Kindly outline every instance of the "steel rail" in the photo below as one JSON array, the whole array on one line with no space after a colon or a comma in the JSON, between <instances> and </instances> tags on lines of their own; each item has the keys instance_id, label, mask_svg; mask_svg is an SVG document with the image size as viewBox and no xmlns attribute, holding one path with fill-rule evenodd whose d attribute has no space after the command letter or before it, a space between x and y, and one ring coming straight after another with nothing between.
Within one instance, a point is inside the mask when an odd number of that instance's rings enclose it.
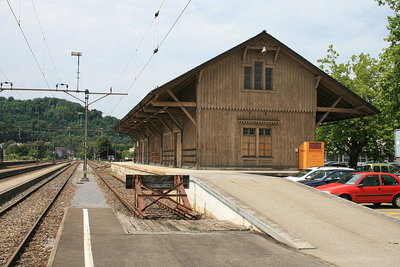
<instances>
[{"instance_id":1,"label":"steel rail","mask_svg":"<svg viewBox=\"0 0 400 267\"><path fill-rule=\"evenodd\" d=\"M21 254L22 250L30 239L39 225L44 216L45 216L52 206L55 201L62 191L67 183L74 173L76 169L79 164L77 162L67 167L62 171L53 177L52 179L60 175L68 170L72 169L72 171L69 175L65 180L65 181L58 191L47 206L26 235L25 236L16 249L15 249L13 254L9 257L7 263L3 266L7 267L15 265L15 263L18 259L20 254Z\"/></svg>"},{"instance_id":2,"label":"steel rail","mask_svg":"<svg viewBox=\"0 0 400 267\"><path fill-rule=\"evenodd\" d=\"M111 184L110 184L104 179L103 178L98 171L97 165L91 162L88 162L89 165L97 176L104 182L107 186L115 195L125 206L127 208L137 216L141 218L143 218L143 217L138 210L134 207L120 194L113 188ZM121 182L123 182L119 179L116 179ZM116 177L112 175L115 179Z\"/></svg>"},{"instance_id":3,"label":"steel rail","mask_svg":"<svg viewBox=\"0 0 400 267\"><path fill-rule=\"evenodd\" d=\"M46 179L48 179L43 185L45 184L57 175L64 171L70 164L69 165L63 166L60 167L52 171L46 173L40 176L21 184L17 185L17 186L4 191L0 194L1 198L0 205L3 205L3 207L0 211L0 215L4 213L3 210L7 208L7 209L18 203L22 200L41 187L40 184L42 182ZM11 206L6 204L8 202L14 198L14 195L16 195L23 192L27 193L19 199L16 199L16 203L12 204L11 202ZM29 188L33 188L33 190L29 191ZM37 187L35 189L35 186L39 186ZM31 170L34 171L36 170Z\"/></svg>"},{"instance_id":4,"label":"steel rail","mask_svg":"<svg viewBox=\"0 0 400 267\"><path fill-rule=\"evenodd\" d=\"M178 216L182 219L198 219L199 217L198 215L190 212L180 203L176 201L169 197L165 198L174 203L177 207L172 207L160 201L156 197L149 195L145 195L157 203L156 204L168 209L171 212ZM127 208L133 212L137 216L141 218L145 218L141 212L135 207L129 204L115 189L98 174L96 169L102 169L102 171L107 172L107 174L111 176L118 181L124 184L123 180L113 175L106 171L100 166L100 167L91 162L89 165L96 173L105 183L116 195L123 203L128 205ZM140 170L141 172L145 172L151 174L157 175L157 173L149 171L144 171ZM142 186L150 191L154 192L156 190Z\"/></svg>"}]
</instances>

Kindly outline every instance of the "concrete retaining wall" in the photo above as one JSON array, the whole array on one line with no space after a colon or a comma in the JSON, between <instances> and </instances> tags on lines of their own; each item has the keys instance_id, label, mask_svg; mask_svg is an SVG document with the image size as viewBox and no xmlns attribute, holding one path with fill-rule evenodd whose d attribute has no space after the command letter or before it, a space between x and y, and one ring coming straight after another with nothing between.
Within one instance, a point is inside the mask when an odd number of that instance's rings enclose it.
<instances>
[{"instance_id":1,"label":"concrete retaining wall","mask_svg":"<svg viewBox=\"0 0 400 267\"><path fill-rule=\"evenodd\" d=\"M248 227L253 225L249 222L242 216L228 206L221 199L216 192L214 192L195 178L191 177L189 189L185 189L193 209L200 213L204 214L207 216L215 218L221 220L227 220L232 222L238 225L242 225Z\"/></svg>"}]
</instances>

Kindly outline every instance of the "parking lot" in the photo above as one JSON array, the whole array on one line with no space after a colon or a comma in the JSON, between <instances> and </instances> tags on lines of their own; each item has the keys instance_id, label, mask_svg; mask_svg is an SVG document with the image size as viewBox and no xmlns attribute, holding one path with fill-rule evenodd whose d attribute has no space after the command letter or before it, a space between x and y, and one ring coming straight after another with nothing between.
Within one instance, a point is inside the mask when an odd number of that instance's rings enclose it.
<instances>
[{"instance_id":1,"label":"parking lot","mask_svg":"<svg viewBox=\"0 0 400 267\"><path fill-rule=\"evenodd\" d=\"M395 218L399 220L400 220L400 209L396 208L394 208L391 204L387 204L383 203L381 206L377 207L373 206L375 205L368 204L364 204L364 206L375 210L383 213L387 215Z\"/></svg>"}]
</instances>

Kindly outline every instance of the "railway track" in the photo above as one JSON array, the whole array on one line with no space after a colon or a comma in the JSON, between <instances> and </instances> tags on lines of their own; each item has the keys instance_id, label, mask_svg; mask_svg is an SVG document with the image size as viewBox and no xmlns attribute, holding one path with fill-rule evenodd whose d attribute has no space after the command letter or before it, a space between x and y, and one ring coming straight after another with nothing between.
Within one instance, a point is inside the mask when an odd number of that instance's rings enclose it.
<instances>
[{"instance_id":1,"label":"railway track","mask_svg":"<svg viewBox=\"0 0 400 267\"><path fill-rule=\"evenodd\" d=\"M112 192L106 184L99 178L97 181L109 204L113 209L123 228L126 234L168 233L203 233L216 232L239 231L249 231L248 227L236 225L228 221L216 220L203 214L199 220L187 219L182 219L184 216L175 213L166 207L159 205L152 207L159 211L155 211L154 217L149 217L146 219L142 219L134 215L134 211L128 209L116 195L116 194ZM112 175L109 171L110 165L108 164L102 164L92 169L98 173L101 171L107 172L105 180L112 186L119 187L118 191L121 195L126 194L125 198L130 205L134 207L135 201L135 194L133 189L125 189L125 181L117 176ZM156 174L153 173L136 170L133 173L140 174ZM164 214L163 217L158 216L157 212Z\"/></svg>"},{"instance_id":2,"label":"railway track","mask_svg":"<svg viewBox=\"0 0 400 267\"><path fill-rule=\"evenodd\" d=\"M21 255L35 234L42 221L43 217L47 214L67 183L69 179L76 170L78 163L75 163L68 166L63 170L50 177L48 181L44 182L33 191L28 194L22 194L23 196L14 198L10 203L6 203L0 210L0 223L1 227L0 238L0 266L12 266L16 265L31 266L36 266L40 265L42 253L40 245L34 248L35 253L35 257L28 257L28 259L23 259L23 263L18 263Z\"/></svg>"},{"instance_id":3,"label":"railway track","mask_svg":"<svg viewBox=\"0 0 400 267\"><path fill-rule=\"evenodd\" d=\"M105 170L108 167L95 164L93 162L89 162L89 165L96 174L125 206L128 210L137 215L139 214L138 211L135 207L135 197L133 189L125 189L125 181L124 181ZM150 206L146 211L148 215L145 219L169 219L174 220L181 219L185 219L185 217L181 212L177 212L175 205L170 203L169 204L167 200L163 200ZM147 205L151 203L154 199L150 198L145 199L145 204Z\"/></svg>"}]
</instances>

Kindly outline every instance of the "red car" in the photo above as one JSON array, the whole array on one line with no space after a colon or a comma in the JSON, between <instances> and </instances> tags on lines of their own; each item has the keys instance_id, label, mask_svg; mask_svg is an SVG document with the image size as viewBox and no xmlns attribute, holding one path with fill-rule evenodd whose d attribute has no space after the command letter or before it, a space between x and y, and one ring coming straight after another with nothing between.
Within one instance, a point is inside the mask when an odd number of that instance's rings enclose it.
<instances>
[{"instance_id":1,"label":"red car","mask_svg":"<svg viewBox=\"0 0 400 267\"><path fill-rule=\"evenodd\" d=\"M316 187L318 189L323 191L357 203L372 203L376 206L378 206L382 203L391 203L395 208L400 208L400 178L394 174L388 173L366 172L361 172L357 173L352 173L348 174L335 183L333 183Z\"/></svg>"}]
</instances>

